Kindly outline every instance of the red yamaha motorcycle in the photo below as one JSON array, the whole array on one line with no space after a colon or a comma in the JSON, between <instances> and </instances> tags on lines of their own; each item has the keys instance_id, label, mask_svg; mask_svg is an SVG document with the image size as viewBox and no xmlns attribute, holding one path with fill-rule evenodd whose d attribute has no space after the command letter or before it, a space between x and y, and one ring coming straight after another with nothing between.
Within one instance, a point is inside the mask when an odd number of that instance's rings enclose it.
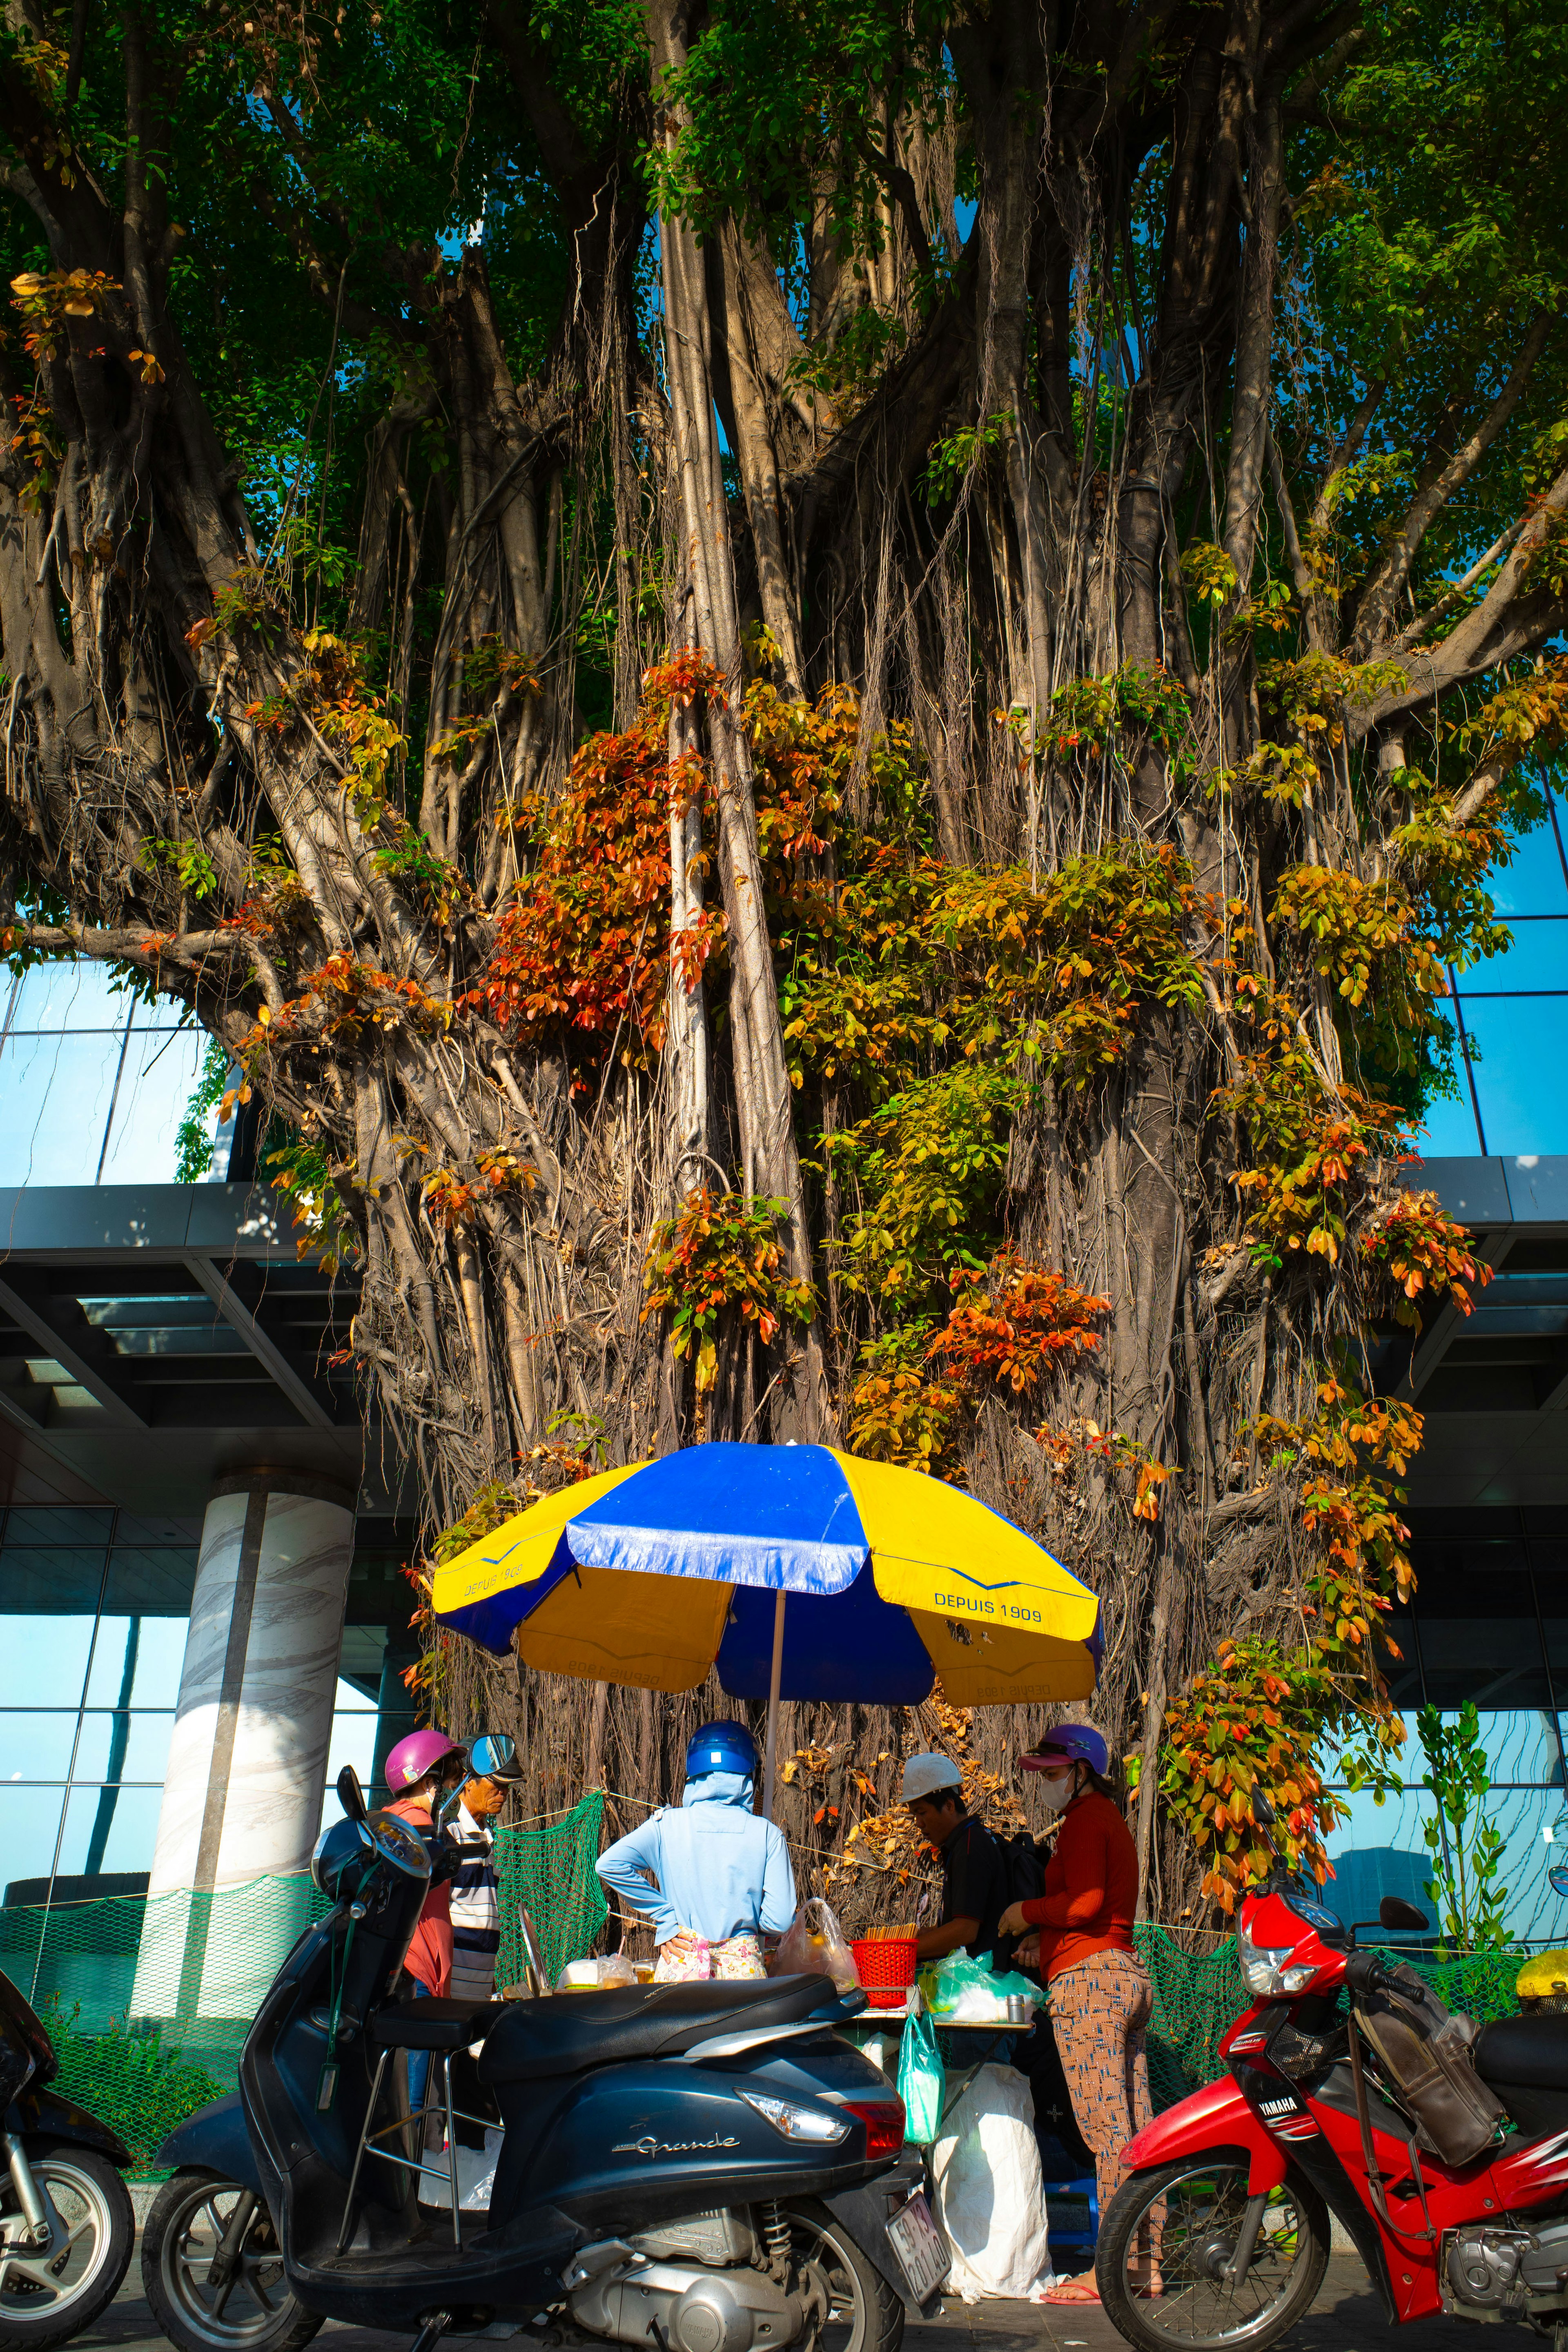
<instances>
[{"instance_id":1,"label":"red yamaha motorcycle","mask_svg":"<svg viewBox=\"0 0 1568 2352\"><path fill-rule=\"evenodd\" d=\"M1157 2117L1124 2151L1133 2171L1103 2216L1095 2267L1103 2306L1121 2335L1143 2352L1265 2351L1309 2312L1325 2275L1331 2212L1355 2242L1392 2325L1444 2312L1473 2320L1516 2320L1568 2346L1568 2015L1526 2014L1475 2028L1446 2011L1411 1969L1386 1966L1346 1927L1280 1864L1244 1902L1237 1935L1243 1976L1255 2001L1220 2044L1230 2073ZM1450 2074L1487 2144L1462 2164L1445 2163L1415 2109L1415 2094L1380 2060L1375 2011L1420 2012L1464 2063ZM1429 1924L1412 1905L1384 1897L1377 1927L1419 1930ZM1254 1812L1267 1834L1274 1817L1258 1793Z\"/></svg>"}]
</instances>

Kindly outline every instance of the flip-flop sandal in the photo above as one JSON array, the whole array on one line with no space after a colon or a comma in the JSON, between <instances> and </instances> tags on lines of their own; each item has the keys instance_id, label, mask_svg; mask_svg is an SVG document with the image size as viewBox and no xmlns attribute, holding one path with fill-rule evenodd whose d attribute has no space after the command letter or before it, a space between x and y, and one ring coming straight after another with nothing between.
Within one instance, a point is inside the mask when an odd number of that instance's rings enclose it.
<instances>
[{"instance_id":1,"label":"flip-flop sandal","mask_svg":"<svg viewBox=\"0 0 1568 2352\"><path fill-rule=\"evenodd\" d=\"M1099 2304L1101 2300L1096 2284L1079 2278L1075 2278L1061 2283L1046 2291L1039 2299L1046 2305L1080 2306Z\"/></svg>"}]
</instances>

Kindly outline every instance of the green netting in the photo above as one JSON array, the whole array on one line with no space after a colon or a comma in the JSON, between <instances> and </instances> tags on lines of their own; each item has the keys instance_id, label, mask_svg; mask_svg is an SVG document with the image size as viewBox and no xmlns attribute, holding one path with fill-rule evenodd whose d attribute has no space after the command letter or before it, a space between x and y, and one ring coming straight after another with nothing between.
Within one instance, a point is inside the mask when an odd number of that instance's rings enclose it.
<instances>
[{"instance_id":1,"label":"green netting","mask_svg":"<svg viewBox=\"0 0 1568 2352\"><path fill-rule=\"evenodd\" d=\"M267 1878L212 1894L186 1893L0 1910L0 1968L38 2008L59 2051L61 2088L120 2132L144 2170L162 2139L185 2115L235 2087L239 2053L251 2019L280 1964L306 1926L328 1907L308 1876ZM541 1828L501 1832L496 1839L501 1926L500 1983L521 1975L516 1906L526 1902L552 1972L589 1950L607 1915L594 1864L599 1849L602 1798L595 1792L563 1819Z\"/></svg>"},{"instance_id":2,"label":"green netting","mask_svg":"<svg viewBox=\"0 0 1568 2352\"><path fill-rule=\"evenodd\" d=\"M145 2171L161 2139L188 2113L235 2086L239 2052L250 2020L281 1961L306 1925L326 1908L308 1877L271 1878L211 1895L179 1893L151 1898L118 1898L52 1908L0 1909L0 1967L41 2010L61 2054L61 2087L121 2133ZM595 1791L557 1822L497 1835L500 1937L498 1983L519 1982L523 1969L517 1906L527 1905L551 1975L592 1948L608 1914L594 1864L599 1849L603 1797ZM1221 2072L1217 2044L1247 2002L1232 1937L1201 1956L1183 1950L1165 1928L1141 1923L1134 1935L1155 1993L1148 2040L1152 2095L1157 2108L1175 2103ZM1418 1966L1447 2005L1483 2019L1513 2013L1520 1954Z\"/></svg>"},{"instance_id":3,"label":"green netting","mask_svg":"<svg viewBox=\"0 0 1568 2352\"><path fill-rule=\"evenodd\" d=\"M1147 2036L1151 2094L1156 2110L1173 2105L1223 2071L1216 2051L1225 2032L1247 2003L1240 1975L1234 1937L1227 1937L1206 1955L1184 1952L1166 1930L1147 1922L1134 1927L1135 1945L1153 1987L1153 2008Z\"/></svg>"},{"instance_id":4,"label":"green netting","mask_svg":"<svg viewBox=\"0 0 1568 2352\"><path fill-rule=\"evenodd\" d=\"M1154 2005L1147 2037L1152 2095L1156 2109L1173 2104L1223 2072L1217 2048L1225 2032L1250 2000L1243 1987L1234 1937L1227 1937L1205 1956L1183 1951L1165 1929L1142 1922L1134 1929L1135 1942L1154 1990ZM1514 1989L1523 1956L1518 1951L1446 1963L1411 1962L1450 2010L1462 2011L1480 2021L1515 2013L1518 2004ZM1408 1956L1391 1952L1384 1956L1392 1962Z\"/></svg>"},{"instance_id":5,"label":"green netting","mask_svg":"<svg viewBox=\"0 0 1568 2352\"><path fill-rule=\"evenodd\" d=\"M523 1958L518 1919L518 1906L526 1906L541 1943L552 1982L568 1961L587 1955L609 1915L595 1864L599 1850L604 1794L594 1790L564 1819L542 1830L501 1831L496 1837L500 1939L497 1980L503 1987L521 1980Z\"/></svg>"}]
</instances>

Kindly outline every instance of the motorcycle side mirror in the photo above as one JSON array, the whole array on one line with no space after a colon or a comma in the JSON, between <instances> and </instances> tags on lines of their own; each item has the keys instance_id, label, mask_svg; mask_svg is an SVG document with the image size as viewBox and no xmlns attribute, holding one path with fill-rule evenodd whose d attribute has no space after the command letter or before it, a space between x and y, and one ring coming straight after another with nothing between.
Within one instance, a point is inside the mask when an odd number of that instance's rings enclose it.
<instances>
[{"instance_id":1,"label":"motorcycle side mirror","mask_svg":"<svg viewBox=\"0 0 1568 2352\"><path fill-rule=\"evenodd\" d=\"M1267 1829L1274 1827L1277 1818L1270 1801L1260 1787L1255 1784L1250 1793L1250 1804L1254 1820L1260 1827Z\"/></svg>"},{"instance_id":2,"label":"motorcycle side mirror","mask_svg":"<svg viewBox=\"0 0 1568 2352\"><path fill-rule=\"evenodd\" d=\"M345 1765L339 1773L335 1785L340 1803L348 1818L361 1823L367 1818L368 1809L358 1776L352 1765Z\"/></svg>"},{"instance_id":3,"label":"motorcycle side mirror","mask_svg":"<svg viewBox=\"0 0 1568 2352\"><path fill-rule=\"evenodd\" d=\"M515 1740L506 1733L484 1733L470 1745L469 1764L471 1775L477 1779L514 1778L517 1772L517 1754Z\"/></svg>"},{"instance_id":4,"label":"motorcycle side mirror","mask_svg":"<svg viewBox=\"0 0 1568 2352\"><path fill-rule=\"evenodd\" d=\"M1416 1906L1398 1896L1387 1895L1381 1899L1379 1908L1379 1924L1386 1930L1428 1930L1430 1924L1426 1915Z\"/></svg>"}]
</instances>

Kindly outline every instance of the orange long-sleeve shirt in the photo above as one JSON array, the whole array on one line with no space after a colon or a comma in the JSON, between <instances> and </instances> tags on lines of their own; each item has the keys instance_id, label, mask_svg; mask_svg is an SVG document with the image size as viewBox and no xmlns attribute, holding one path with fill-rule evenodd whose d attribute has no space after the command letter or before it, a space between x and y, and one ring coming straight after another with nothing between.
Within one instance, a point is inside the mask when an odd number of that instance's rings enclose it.
<instances>
[{"instance_id":1,"label":"orange long-sleeve shirt","mask_svg":"<svg viewBox=\"0 0 1568 2352\"><path fill-rule=\"evenodd\" d=\"M453 1950L453 1934L450 1915L450 1884L445 1881L429 1888L404 1961L405 1969L436 1998L447 1998L450 1992ZM386 1809L422 1832L431 1827L433 1816L429 1808L405 1799L393 1801Z\"/></svg>"},{"instance_id":2,"label":"orange long-sleeve shirt","mask_svg":"<svg viewBox=\"0 0 1568 2352\"><path fill-rule=\"evenodd\" d=\"M1066 1810L1053 1852L1046 1865L1044 1895L1021 1905L1025 1920L1040 1930L1041 1971L1047 1981L1099 1952L1115 1949L1133 1951L1132 1926L1136 1910L1138 1870L1134 1842L1119 1810L1111 1801L1090 1790L1075 1800Z\"/></svg>"}]
</instances>

